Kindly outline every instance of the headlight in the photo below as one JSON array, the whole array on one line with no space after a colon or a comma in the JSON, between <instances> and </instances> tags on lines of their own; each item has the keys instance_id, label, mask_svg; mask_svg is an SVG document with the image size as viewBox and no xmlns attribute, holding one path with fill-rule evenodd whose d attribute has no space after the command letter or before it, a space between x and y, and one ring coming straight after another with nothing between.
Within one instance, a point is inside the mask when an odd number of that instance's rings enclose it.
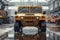
<instances>
[{"instance_id":1,"label":"headlight","mask_svg":"<svg viewBox=\"0 0 60 40\"><path fill-rule=\"evenodd\" d=\"M37 21L39 18L40 17L36 17Z\"/></svg>"},{"instance_id":2,"label":"headlight","mask_svg":"<svg viewBox=\"0 0 60 40\"><path fill-rule=\"evenodd\" d=\"M22 19L24 19L23 15L21 18Z\"/></svg>"}]
</instances>

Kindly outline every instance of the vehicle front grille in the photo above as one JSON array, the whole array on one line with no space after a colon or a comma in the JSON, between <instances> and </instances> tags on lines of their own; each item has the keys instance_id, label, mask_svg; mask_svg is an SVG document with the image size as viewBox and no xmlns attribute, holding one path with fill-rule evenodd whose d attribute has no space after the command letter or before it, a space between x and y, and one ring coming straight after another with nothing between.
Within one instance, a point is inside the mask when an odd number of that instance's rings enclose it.
<instances>
[{"instance_id":1,"label":"vehicle front grille","mask_svg":"<svg viewBox=\"0 0 60 40\"><path fill-rule=\"evenodd\" d=\"M26 21L32 21L36 20L36 17L34 16L25 16L24 19Z\"/></svg>"}]
</instances>

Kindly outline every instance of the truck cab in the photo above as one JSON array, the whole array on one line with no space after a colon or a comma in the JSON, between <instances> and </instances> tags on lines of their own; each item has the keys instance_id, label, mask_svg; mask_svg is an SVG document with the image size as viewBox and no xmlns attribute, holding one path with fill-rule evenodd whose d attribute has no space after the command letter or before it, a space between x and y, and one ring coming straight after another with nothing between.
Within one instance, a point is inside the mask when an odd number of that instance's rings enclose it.
<instances>
[{"instance_id":1,"label":"truck cab","mask_svg":"<svg viewBox=\"0 0 60 40\"><path fill-rule=\"evenodd\" d=\"M6 18L6 11L2 9L0 9L0 24L2 24L3 23L5 18Z\"/></svg>"}]
</instances>

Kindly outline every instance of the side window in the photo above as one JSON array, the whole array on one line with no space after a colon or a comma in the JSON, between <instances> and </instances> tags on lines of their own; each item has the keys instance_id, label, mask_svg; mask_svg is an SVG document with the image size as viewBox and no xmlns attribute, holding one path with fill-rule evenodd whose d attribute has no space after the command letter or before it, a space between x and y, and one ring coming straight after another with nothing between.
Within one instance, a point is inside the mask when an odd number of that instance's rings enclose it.
<instances>
[{"instance_id":1,"label":"side window","mask_svg":"<svg viewBox=\"0 0 60 40\"><path fill-rule=\"evenodd\" d=\"M42 9L40 8L36 8L38 7L34 8L32 6L31 11L33 13L41 13L42 11Z\"/></svg>"},{"instance_id":2,"label":"side window","mask_svg":"<svg viewBox=\"0 0 60 40\"><path fill-rule=\"evenodd\" d=\"M53 4L50 5L50 10L53 10Z\"/></svg>"},{"instance_id":3,"label":"side window","mask_svg":"<svg viewBox=\"0 0 60 40\"><path fill-rule=\"evenodd\" d=\"M29 10L27 7L22 7L18 9L18 12L22 13L26 13L30 11Z\"/></svg>"}]
</instances>

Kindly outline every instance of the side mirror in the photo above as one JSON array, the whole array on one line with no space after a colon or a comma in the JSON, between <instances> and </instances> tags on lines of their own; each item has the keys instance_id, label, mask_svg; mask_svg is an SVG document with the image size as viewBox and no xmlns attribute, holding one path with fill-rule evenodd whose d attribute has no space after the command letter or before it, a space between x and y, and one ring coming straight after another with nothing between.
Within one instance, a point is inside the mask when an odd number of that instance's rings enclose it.
<instances>
[{"instance_id":1,"label":"side mirror","mask_svg":"<svg viewBox=\"0 0 60 40\"><path fill-rule=\"evenodd\" d=\"M17 14L16 10L15 13L16 14Z\"/></svg>"},{"instance_id":2,"label":"side mirror","mask_svg":"<svg viewBox=\"0 0 60 40\"><path fill-rule=\"evenodd\" d=\"M46 14L46 11L44 11L43 14Z\"/></svg>"}]
</instances>

